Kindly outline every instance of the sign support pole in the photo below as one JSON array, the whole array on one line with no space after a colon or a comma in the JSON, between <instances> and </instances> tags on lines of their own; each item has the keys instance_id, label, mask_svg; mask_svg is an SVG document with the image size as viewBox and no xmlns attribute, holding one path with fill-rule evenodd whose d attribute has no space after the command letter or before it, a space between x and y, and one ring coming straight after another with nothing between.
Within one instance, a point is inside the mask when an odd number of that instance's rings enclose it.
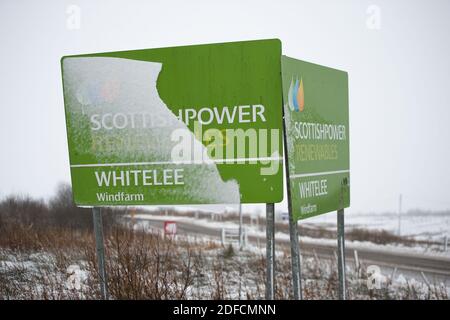
<instances>
[{"instance_id":1,"label":"sign support pole","mask_svg":"<svg viewBox=\"0 0 450 320\"><path fill-rule=\"evenodd\" d=\"M93 213L93 221L95 238L96 246L96 250L98 266L98 271L100 279L100 286L102 298L105 300L109 299L107 284L105 263L104 246L103 232L102 215L100 207L93 207L92 211Z\"/></svg>"},{"instance_id":2,"label":"sign support pole","mask_svg":"<svg viewBox=\"0 0 450 320\"><path fill-rule=\"evenodd\" d=\"M286 125L283 119L283 140L285 153L285 168L286 176L288 208L289 224L290 237L291 255L292 274L293 288L293 294L295 300L302 300L301 273L300 255L298 235L298 225L293 216L291 195L290 192L290 183L289 166L287 152L288 152L286 131ZM282 108L283 112L283 117L284 119L284 108Z\"/></svg>"},{"instance_id":3,"label":"sign support pole","mask_svg":"<svg viewBox=\"0 0 450 320\"><path fill-rule=\"evenodd\" d=\"M239 203L239 250L242 251L243 245L243 226L242 209L242 205L243 204Z\"/></svg>"},{"instance_id":4,"label":"sign support pole","mask_svg":"<svg viewBox=\"0 0 450 320\"><path fill-rule=\"evenodd\" d=\"M274 233L275 229L274 216L274 203L267 203L266 206L266 300L274 300L274 282L275 276L274 272L275 258L275 242Z\"/></svg>"},{"instance_id":5,"label":"sign support pole","mask_svg":"<svg viewBox=\"0 0 450 320\"><path fill-rule=\"evenodd\" d=\"M339 300L346 300L346 288L345 265L345 248L344 225L344 209L339 209L337 212L337 222L338 238L337 236L338 244L338 268L339 290Z\"/></svg>"}]
</instances>

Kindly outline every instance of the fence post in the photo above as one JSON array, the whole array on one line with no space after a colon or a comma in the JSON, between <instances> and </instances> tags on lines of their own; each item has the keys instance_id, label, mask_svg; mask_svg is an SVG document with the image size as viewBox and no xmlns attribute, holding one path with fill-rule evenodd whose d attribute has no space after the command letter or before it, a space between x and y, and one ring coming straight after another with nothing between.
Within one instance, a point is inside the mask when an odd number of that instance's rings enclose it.
<instances>
[{"instance_id":1,"label":"fence post","mask_svg":"<svg viewBox=\"0 0 450 320\"><path fill-rule=\"evenodd\" d=\"M354 252L355 268L357 273L358 279L360 276L360 264L358 256L358 253L356 249L355 248Z\"/></svg>"},{"instance_id":2,"label":"fence post","mask_svg":"<svg viewBox=\"0 0 450 320\"><path fill-rule=\"evenodd\" d=\"M247 231L249 230L245 229L244 230L244 236L245 234L244 239L244 246L247 246L248 242L248 233Z\"/></svg>"}]
</instances>

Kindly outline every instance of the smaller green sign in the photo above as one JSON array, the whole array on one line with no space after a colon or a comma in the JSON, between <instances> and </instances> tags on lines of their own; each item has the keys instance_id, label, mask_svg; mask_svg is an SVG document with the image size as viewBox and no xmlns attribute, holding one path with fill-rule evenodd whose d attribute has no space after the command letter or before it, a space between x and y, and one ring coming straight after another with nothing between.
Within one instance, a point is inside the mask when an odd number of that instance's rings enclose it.
<instances>
[{"instance_id":1,"label":"smaller green sign","mask_svg":"<svg viewBox=\"0 0 450 320\"><path fill-rule=\"evenodd\" d=\"M343 208L350 206L349 133L348 92L348 76L346 72L333 69L282 56L282 77L285 130L287 148L288 172L288 188L294 220L302 219Z\"/></svg>"}]
</instances>

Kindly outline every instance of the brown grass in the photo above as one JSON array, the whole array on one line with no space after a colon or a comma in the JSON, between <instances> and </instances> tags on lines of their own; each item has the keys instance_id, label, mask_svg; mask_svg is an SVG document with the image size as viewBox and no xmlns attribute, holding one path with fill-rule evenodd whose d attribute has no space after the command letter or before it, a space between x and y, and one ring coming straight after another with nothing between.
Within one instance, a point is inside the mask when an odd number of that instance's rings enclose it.
<instances>
[{"instance_id":1,"label":"brown grass","mask_svg":"<svg viewBox=\"0 0 450 320\"><path fill-rule=\"evenodd\" d=\"M240 252L232 247L223 247L216 242L201 242L178 239L163 238L160 234L131 229L115 220L123 211L104 210L104 232L108 288L112 299L263 299L265 291L265 271L266 263L264 255L245 251ZM0 299L100 299L97 263L91 216L75 207L65 191L50 203L23 197L9 197L0 203ZM437 285L429 286L426 296L413 283L392 292L390 279L380 290L368 290L364 281L367 277L364 265L360 270L348 272L348 298L356 299L448 299L446 288ZM302 262L303 291L305 299L335 299L337 295L337 283L336 262L303 257ZM276 271L275 298L280 299L292 299L290 260L289 251L284 251L276 260ZM86 276L79 287L68 287L68 266L79 266ZM354 237L368 237L373 235L355 233ZM388 235L381 235L383 242Z\"/></svg>"}]
</instances>

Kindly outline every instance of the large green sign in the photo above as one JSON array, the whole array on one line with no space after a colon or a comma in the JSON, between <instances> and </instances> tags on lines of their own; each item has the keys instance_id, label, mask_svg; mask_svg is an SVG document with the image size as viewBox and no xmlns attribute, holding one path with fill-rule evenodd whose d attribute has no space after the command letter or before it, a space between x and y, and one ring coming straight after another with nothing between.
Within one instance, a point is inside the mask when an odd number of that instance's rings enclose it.
<instances>
[{"instance_id":1,"label":"large green sign","mask_svg":"<svg viewBox=\"0 0 450 320\"><path fill-rule=\"evenodd\" d=\"M252 203L279 202L283 199L282 123L281 64L281 44L279 40L254 41L90 54L64 57L61 61L72 184L75 202L85 206L147 204Z\"/></svg>"},{"instance_id":2,"label":"large green sign","mask_svg":"<svg viewBox=\"0 0 450 320\"><path fill-rule=\"evenodd\" d=\"M294 218L296 220L301 219L347 207L350 205L349 154L348 78L347 73L337 70L313 64L282 56L282 78L284 105L284 112L288 160L289 190Z\"/></svg>"}]
</instances>

